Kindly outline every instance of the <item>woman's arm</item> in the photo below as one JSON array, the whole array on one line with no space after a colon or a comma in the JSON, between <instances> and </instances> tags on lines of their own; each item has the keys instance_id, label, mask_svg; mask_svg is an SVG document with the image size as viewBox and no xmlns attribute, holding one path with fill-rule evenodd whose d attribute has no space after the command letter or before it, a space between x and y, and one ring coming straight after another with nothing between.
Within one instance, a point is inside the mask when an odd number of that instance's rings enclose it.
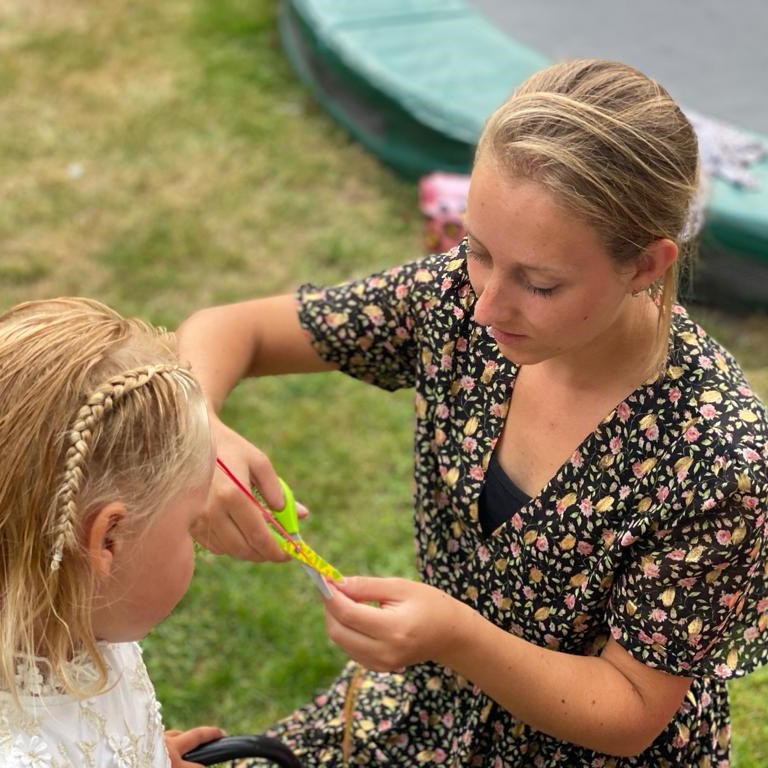
<instances>
[{"instance_id":1,"label":"woman's arm","mask_svg":"<svg viewBox=\"0 0 768 768\"><path fill-rule=\"evenodd\" d=\"M190 316L177 331L181 359L190 365L209 402L212 426L218 455L248 487L257 487L269 505L276 509L282 508L283 498L275 471L266 455L220 421L218 415L228 394L244 377L329 370L334 368L317 356L299 322L295 299L290 294L203 309ZM194 531L196 539L212 551L255 561L287 559L279 548L254 504L221 472L216 472L206 515L202 516Z\"/></svg>"},{"instance_id":2,"label":"woman's arm","mask_svg":"<svg viewBox=\"0 0 768 768\"><path fill-rule=\"evenodd\" d=\"M544 649L509 633L486 620L477 611L433 587L405 579L347 578L325 605L329 637L357 661L374 670L388 671L427 660L435 661L464 676L521 721L560 740L571 742L602 753L624 756L636 755L646 749L671 720L689 688L690 679L667 674L635 660L611 638L599 657L580 656Z\"/></svg>"},{"instance_id":3,"label":"woman's arm","mask_svg":"<svg viewBox=\"0 0 768 768\"><path fill-rule=\"evenodd\" d=\"M244 377L330 370L334 367L322 360L313 349L308 336L300 326L295 298L288 294L199 310L184 321L177 331L181 358L190 364L214 411L218 414L228 394Z\"/></svg>"}]
</instances>

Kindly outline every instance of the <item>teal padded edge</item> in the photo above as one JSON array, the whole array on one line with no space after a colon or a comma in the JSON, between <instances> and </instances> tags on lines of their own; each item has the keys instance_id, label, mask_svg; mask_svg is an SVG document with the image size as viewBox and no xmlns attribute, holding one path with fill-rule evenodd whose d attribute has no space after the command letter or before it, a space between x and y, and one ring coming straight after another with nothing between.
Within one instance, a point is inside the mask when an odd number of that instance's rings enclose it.
<instances>
[{"instance_id":1,"label":"teal padded edge","mask_svg":"<svg viewBox=\"0 0 768 768\"><path fill-rule=\"evenodd\" d=\"M333 56L341 67L348 69L414 116L419 122L459 141L474 142L486 118L509 94L513 88L534 72L549 63L549 58L509 38L463 0L292 0L285 4L315 39L321 54Z\"/></svg>"},{"instance_id":2,"label":"teal padded edge","mask_svg":"<svg viewBox=\"0 0 768 768\"><path fill-rule=\"evenodd\" d=\"M757 189L741 189L723 180L714 179L705 219L706 230L712 242L716 242L721 248L749 255L764 262L768 267L768 158L764 158L760 163L750 169L750 174L754 176L757 184ZM762 141L768 146L768 137L762 137Z\"/></svg>"},{"instance_id":3,"label":"teal padded edge","mask_svg":"<svg viewBox=\"0 0 768 768\"><path fill-rule=\"evenodd\" d=\"M388 94L372 86L364 76L347 66L304 19L295 13L291 3L284 0L278 9L278 24L283 47L298 76L332 117L367 148L401 174L414 178L437 169L462 173L469 172L475 144L454 139L421 123Z\"/></svg>"}]
</instances>

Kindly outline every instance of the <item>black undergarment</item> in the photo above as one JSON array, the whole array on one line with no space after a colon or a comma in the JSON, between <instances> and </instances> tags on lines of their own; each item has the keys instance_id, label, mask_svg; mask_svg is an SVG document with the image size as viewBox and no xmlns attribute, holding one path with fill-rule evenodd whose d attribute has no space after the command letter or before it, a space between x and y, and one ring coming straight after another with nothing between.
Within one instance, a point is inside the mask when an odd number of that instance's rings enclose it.
<instances>
[{"instance_id":1,"label":"black undergarment","mask_svg":"<svg viewBox=\"0 0 768 768\"><path fill-rule=\"evenodd\" d=\"M478 512L480 525L485 536L489 536L497 528L530 501L530 497L517 487L513 481L509 478L501 467L494 452L491 457L486 474L484 487L479 500Z\"/></svg>"}]
</instances>

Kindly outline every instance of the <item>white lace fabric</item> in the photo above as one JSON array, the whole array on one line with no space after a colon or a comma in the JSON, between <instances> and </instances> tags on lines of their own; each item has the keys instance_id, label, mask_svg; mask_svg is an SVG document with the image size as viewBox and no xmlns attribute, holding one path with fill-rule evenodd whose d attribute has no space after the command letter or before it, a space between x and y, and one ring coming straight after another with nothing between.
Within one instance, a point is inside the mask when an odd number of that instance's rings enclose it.
<instances>
[{"instance_id":1,"label":"white lace fabric","mask_svg":"<svg viewBox=\"0 0 768 768\"><path fill-rule=\"evenodd\" d=\"M10 693L0 691L0 765L4 768L168 768L170 762L164 744L160 706L145 667L139 646L134 643L102 644L101 649L109 668L109 687L103 694L82 700L63 693L52 678L44 659L20 661L17 670L17 681L21 690L21 709L16 705ZM75 660L70 670L82 681L93 679L96 670L89 661Z\"/></svg>"}]
</instances>

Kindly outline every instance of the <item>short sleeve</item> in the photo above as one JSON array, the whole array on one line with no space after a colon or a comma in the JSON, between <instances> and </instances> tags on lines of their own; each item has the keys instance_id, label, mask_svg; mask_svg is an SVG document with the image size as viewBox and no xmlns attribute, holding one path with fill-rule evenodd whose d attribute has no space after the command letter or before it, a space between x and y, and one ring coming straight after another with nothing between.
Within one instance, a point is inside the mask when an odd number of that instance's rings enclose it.
<instances>
[{"instance_id":1,"label":"short sleeve","mask_svg":"<svg viewBox=\"0 0 768 768\"><path fill-rule=\"evenodd\" d=\"M764 474L760 472L751 480L748 468L733 463L720 474L699 480L690 489L676 520L662 528L653 526L635 541L629 532L622 543L631 551L627 565L617 575L609 606L608 620L613 637L636 659L673 674L727 678L748 673L768 660L766 629L768 625L768 581L764 564L766 551L765 494Z\"/></svg>"},{"instance_id":2,"label":"short sleeve","mask_svg":"<svg viewBox=\"0 0 768 768\"><path fill-rule=\"evenodd\" d=\"M448 254L427 257L362 279L324 288L306 284L298 289L299 318L315 349L322 358L337 365L340 370L354 377L388 390L414 386L418 364L419 338L426 314L437 309L441 302L441 276Z\"/></svg>"}]
</instances>

